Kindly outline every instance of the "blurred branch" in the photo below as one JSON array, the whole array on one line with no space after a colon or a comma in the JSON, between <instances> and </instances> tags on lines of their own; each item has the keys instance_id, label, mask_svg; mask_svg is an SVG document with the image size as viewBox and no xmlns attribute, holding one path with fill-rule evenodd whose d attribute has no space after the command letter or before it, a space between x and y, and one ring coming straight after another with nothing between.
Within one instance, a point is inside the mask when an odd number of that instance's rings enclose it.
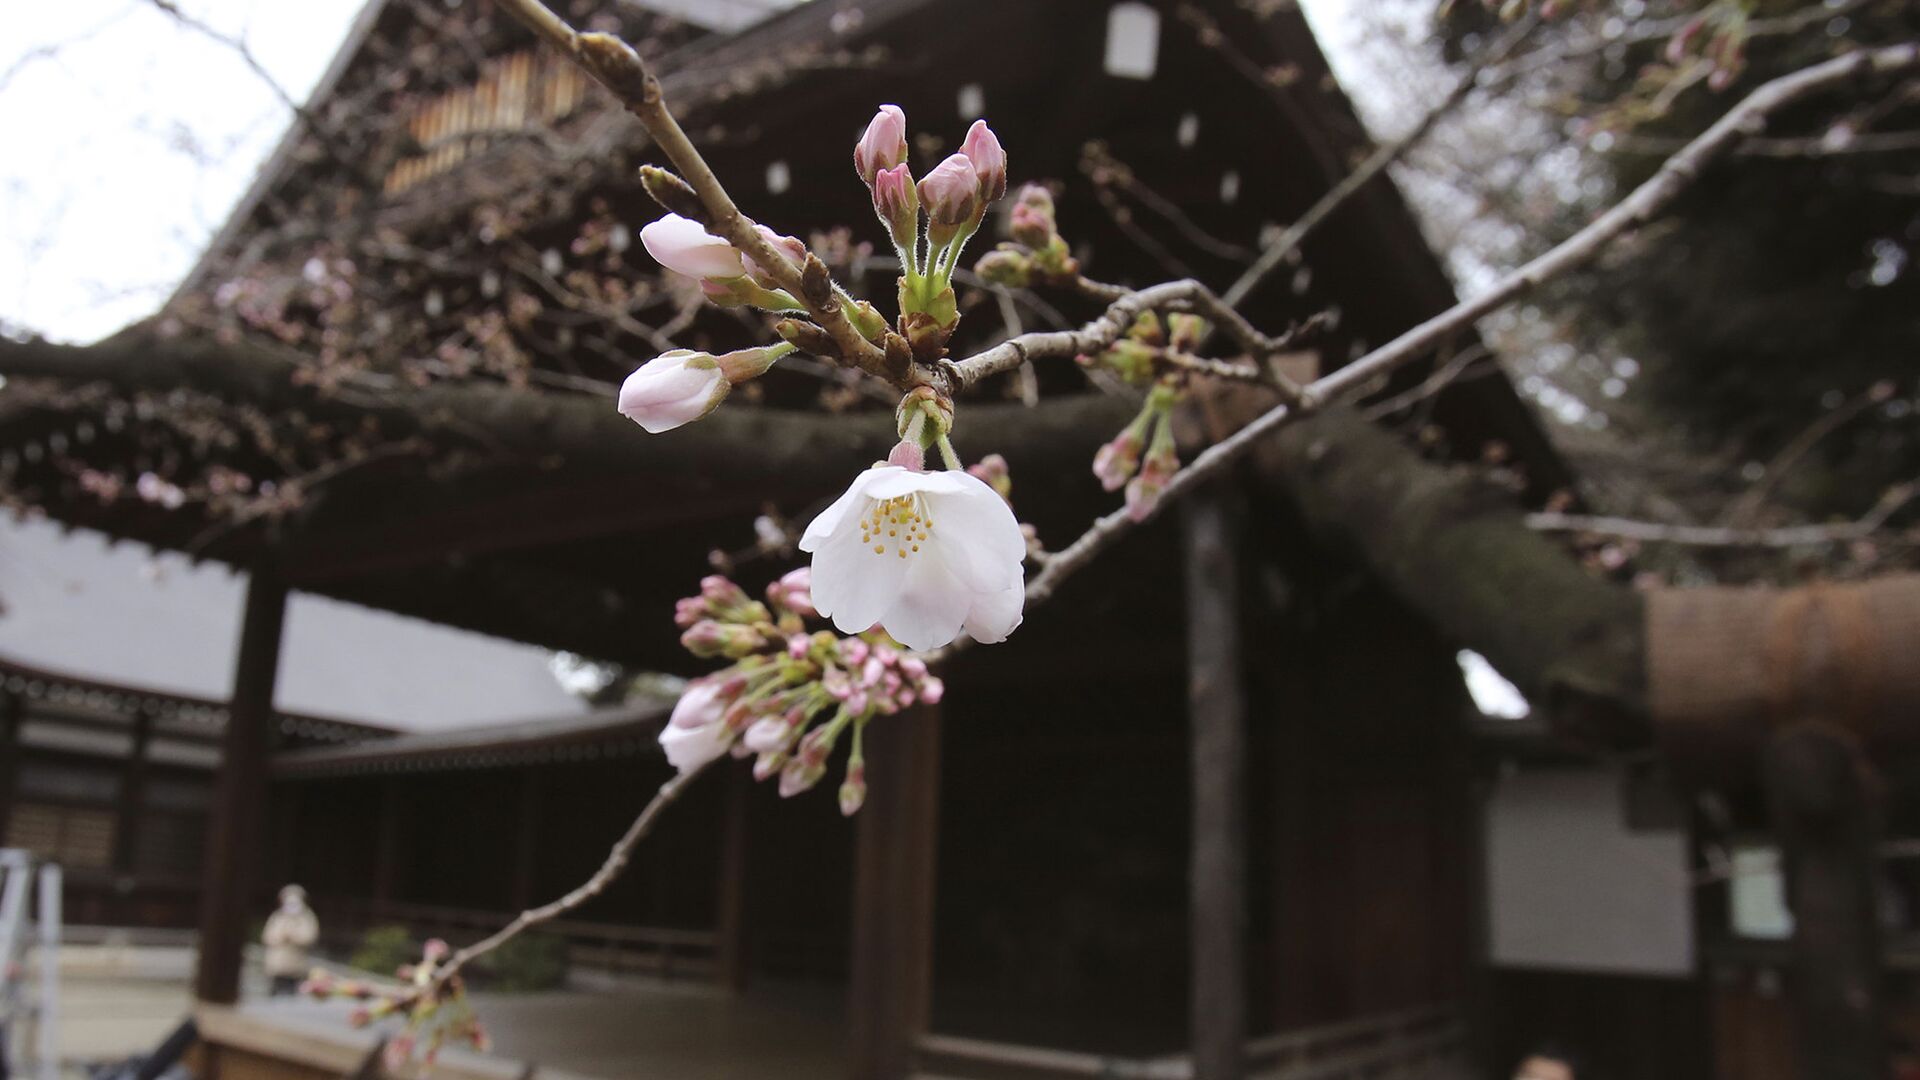
<instances>
[{"instance_id":1,"label":"blurred branch","mask_svg":"<svg viewBox=\"0 0 1920 1080\"><path fill-rule=\"evenodd\" d=\"M1760 479L1730 505L1722 518L1723 524L1737 525L1749 522L1784 477L1816 446L1828 436L1877 405L1884 403L1894 395L1895 387L1890 381L1881 381L1823 415L1780 449L1768 463Z\"/></svg>"},{"instance_id":2,"label":"blurred branch","mask_svg":"<svg viewBox=\"0 0 1920 1080\"><path fill-rule=\"evenodd\" d=\"M1576 532L1649 542L1705 547L1789 548L1875 539L1893 514L1913 501L1917 493L1914 485L1902 484L1888 490L1869 513L1856 521L1825 525L1806 525L1769 528L1745 528L1729 526L1693 526L1668 524L1608 516L1593 516L1556 513L1534 513L1527 516L1527 526L1537 531Z\"/></svg>"},{"instance_id":3,"label":"blurred branch","mask_svg":"<svg viewBox=\"0 0 1920 1080\"><path fill-rule=\"evenodd\" d=\"M1477 89L1483 88L1481 75L1506 57L1537 26L1538 16L1528 15L1488 48L1472 69L1460 77L1450 92L1400 137L1377 147L1355 170L1328 191L1260 253L1258 258L1222 296L1229 306L1237 306L1301 246L1307 236L1352 197L1427 136L1441 119L1462 104ZM1508 81L1504 78L1487 81L1484 88L1491 90Z\"/></svg>"}]
</instances>

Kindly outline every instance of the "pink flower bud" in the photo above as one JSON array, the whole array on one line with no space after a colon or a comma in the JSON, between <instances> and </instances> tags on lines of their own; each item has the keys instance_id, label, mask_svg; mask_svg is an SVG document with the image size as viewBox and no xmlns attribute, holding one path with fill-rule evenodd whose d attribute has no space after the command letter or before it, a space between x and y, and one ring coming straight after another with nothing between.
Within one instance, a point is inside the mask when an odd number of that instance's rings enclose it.
<instances>
[{"instance_id":1,"label":"pink flower bud","mask_svg":"<svg viewBox=\"0 0 1920 1080\"><path fill-rule=\"evenodd\" d=\"M791 728L784 717L765 717L755 722L743 735L742 742L746 749L755 753L764 754L783 749L791 737Z\"/></svg>"},{"instance_id":2,"label":"pink flower bud","mask_svg":"<svg viewBox=\"0 0 1920 1080\"><path fill-rule=\"evenodd\" d=\"M786 573L778 580L783 590L783 605L790 611L804 618L814 618L819 616L811 600L811 566L804 566ZM800 656L804 656L811 642L803 636Z\"/></svg>"},{"instance_id":3,"label":"pink flower bud","mask_svg":"<svg viewBox=\"0 0 1920 1080\"><path fill-rule=\"evenodd\" d=\"M805 759L796 757L788 761L782 769L779 784L779 795L784 798L789 798L806 791L815 786L824 774L825 766L823 762L808 763Z\"/></svg>"},{"instance_id":4,"label":"pink flower bud","mask_svg":"<svg viewBox=\"0 0 1920 1080\"><path fill-rule=\"evenodd\" d=\"M703 597L688 597L676 601L674 620L676 625L683 629L690 627L703 618L711 614Z\"/></svg>"},{"instance_id":5,"label":"pink flower bud","mask_svg":"<svg viewBox=\"0 0 1920 1080\"><path fill-rule=\"evenodd\" d=\"M930 676L922 681L919 690L919 697L922 702L930 705L937 704L942 698L944 694L944 683L939 677Z\"/></svg>"},{"instance_id":6,"label":"pink flower bud","mask_svg":"<svg viewBox=\"0 0 1920 1080\"><path fill-rule=\"evenodd\" d=\"M622 386L618 401L618 410L651 433L662 433L699 419L712 412L725 398L731 386L712 356L676 348L648 362L627 377Z\"/></svg>"},{"instance_id":7,"label":"pink flower bud","mask_svg":"<svg viewBox=\"0 0 1920 1080\"><path fill-rule=\"evenodd\" d=\"M873 186L877 172L902 164L907 155L906 132L904 111L896 105L881 106L855 147L854 158L857 173L865 183Z\"/></svg>"},{"instance_id":8,"label":"pink flower bud","mask_svg":"<svg viewBox=\"0 0 1920 1080\"><path fill-rule=\"evenodd\" d=\"M396 1072L402 1069L412 1056L417 1037L410 1032L401 1032L391 1037L386 1044L383 1053L384 1062L388 1070Z\"/></svg>"},{"instance_id":9,"label":"pink flower bud","mask_svg":"<svg viewBox=\"0 0 1920 1080\"><path fill-rule=\"evenodd\" d=\"M997 137L983 120L976 120L970 128L962 144L961 153L971 161L979 182L982 198L989 203L1005 195L1007 184L1007 157Z\"/></svg>"},{"instance_id":10,"label":"pink flower bud","mask_svg":"<svg viewBox=\"0 0 1920 1080\"><path fill-rule=\"evenodd\" d=\"M862 686L871 687L879 683L885 670L884 665L877 654L869 657L862 667L860 681Z\"/></svg>"},{"instance_id":11,"label":"pink flower bud","mask_svg":"<svg viewBox=\"0 0 1920 1080\"><path fill-rule=\"evenodd\" d=\"M1011 216L1010 227L1014 240L1029 247L1038 248L1047 246L1057 230L1054 204L1050 192L1043 186L1029 183L1021 189Z\"/></svg>"},{"instance_id":12,"label":"pink flower bud","mask_svg":"<svg viewBox=\"0 0 1920 1080\"><path fill-rule=\"evenodd\" d=\"M851 816L859 811L864 802L867 786L864 777L864 766L860 764L851 764L848 769L846 777L838 792L839 806L844 816Z\"/></svg>"},{"instance_id":13,"label":"pink flower bud","mask_svg":"<svg viewBox=\"0 0 1920 1080\"><path fill-rule=\"evenodd\" d=\"M796 237L780 235L765 225L756 224L755 228L776 252L784 259L793 270L798 271L804 263L808 253L806 245ZM780 285L751 256L741 255L741 261L745 272L755 283L766 289L776 289Z\"/></svg>"},{"instance_id":14,"label":"pink flower bud","mask_svg":"<svg viewBox=\"0 0 1920 1080\"><path fill-rule=\"evenodd\" d=\"M747 592L724 575L715 574L704 577L700 582L701 596L716 612L725 613L746 605L750 601Z\"/></svg>"},{"instance_id":15,"label":"pink flower bud","mask_svg":"<svg viewBox=\"0 0 1920 1080\"><path fill-rule=\"evenodd\" d=\"M843 642L841 651L843 660L851 667L863 664L872 647L865 640L858 638L850 638Z\"/></svg>"},{"instance_id":16,"label":"pink flower bud","mask_svg":"<svg viewBox=\"0 0 1920 1080\"><path fill-rule=\"evenodd\" d=\"M916 186L908 166L903 163L892 168L879 171L874 177L872 189L873 202L876 213L882 222L887 225L897 240L914 236L920 203Z\"/></svg>"},{"instance_id":17,"label":"pink flower bud","mask_svg":"<svg viewBox=\"0 0 1920 1080\"><path fill-rule=\"evenodd\" d=\"M739 253L724 239L712 235L697 221L675 214L669 214L641 228L640 234L643 245L651 256L664 267L697 279L724 279L742 276L746 272Z\"/></svg>"},{"instance_id":18,"label":"pink flower bud","mask_svg":"<svg viewBox=\"0 0 1920 1080\"><path fill-rule=\"evenodd\" d=\"M727 752L733 735L724 724L714 723L695 728L682 727L670 723L662 727L658 740L670 764L683 773L705 765Z\"/></svg>"},{"instance_id":19,"label":"pink flower bud","mask_svg":"<svg viewBox=\"0 0 1920 1080\"><path fill-rule=\"evenodd\" d=\"M900 665L901 669L909 678L917 681L925 677L928 669L924 661L914 656L906 656L901 659Z\"/></svg>"},{"instance_id":20,"label":"pink flower bud","mask_svg":"<svg viewBox=\"0 0 1920 1080\"><path fill-rule=\"evenodd\" d=\"M673 708L669 722L672 725L687 728L703 727L720 722L727 706L718 686L712 679L701 679L689 683Z\"/></svg>"},{"instance_id":21,"label":"pink flower bud","mask_svg":"<svg viewBox=\"0 0 1920 1080\"><path fill-rule=\"evenodd\" d=\"M1137 470L1145 442L1140 435L1131 429L1121 431L1114 439L1099 448L1093 462L1093 474L1100 479L1104 489L1111 492L1123 487Z\"/></svg>"},{"instance_id":22,"label":"pink flower bud","mask_svg":"<svg viewBox=\"0 0 1920 1080\"><path fill-rule=\"evenodd\" d=\"M943 161L918 183L918 194L933 224L951 226L971 220L982 206L980 181L972 163L964 154L953 154Z\"/></svg>"},{"instance_id":23,"label":"pink flower bud","mask_svg":"<svg viewBox=\"0 0 1920 1080\"><path fill-rule=\"evenodd\" d=\"M758 757L753 767L753 776L756 781L763 781L781 770L788 760L787 754L783 751L777 751L772 753L763 754Z\"/></svg>"},{"instance_id":24,"label":"pink flower bud","mask_svg":"<svg viewBox=\"0 0 1920 1080\"><path fill-rule=\"evenodd\" d=\"M447 957L451 950L445 939L433 938L425 942L423 948L423 959L428 962L437 962Z\"/></svg>"},{"instance_id":25,"label":"pink flower bud","mask_svg":"<svg viewBox=\"0 0 1920 1080\"><path fill-rule=\"evenodd\" d=\"M916 472L925 472L925 456L923 448L916 443L902 439L890 452L886 463Z\"/></svg>"}]
</instances>

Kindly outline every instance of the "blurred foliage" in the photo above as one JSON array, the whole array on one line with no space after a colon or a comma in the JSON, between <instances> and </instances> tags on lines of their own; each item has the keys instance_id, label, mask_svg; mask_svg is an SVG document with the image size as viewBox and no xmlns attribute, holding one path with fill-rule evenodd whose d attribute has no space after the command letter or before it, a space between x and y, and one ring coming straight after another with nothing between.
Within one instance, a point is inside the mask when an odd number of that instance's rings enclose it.
<instances>
[{"instance_id":1,"label":"blurred foliage","mask_svg":"<svg viewBox=\"0 0 1920 1080\"><path fill-rule=\"evenodd\" d=\"M349 964L354 968L391 978L400 967L413 963L418 959L420 950L408 928L400 925L384 925L370 928L364 935L349 958Z\"/></svg>"},{"instance_id":2,"label":"blurred foliage","mask_svg":"<svg viewBox=\"0 0 1920 1080\"><path fill-rule=\"evenodd\" d=\"M475 968L482 976L487 990L504 992L528 992L559 988L564 982L569 963L568 942L560 936L533 931L511 938L491 953L475 961Z\"/></svg>"}]
</instances>

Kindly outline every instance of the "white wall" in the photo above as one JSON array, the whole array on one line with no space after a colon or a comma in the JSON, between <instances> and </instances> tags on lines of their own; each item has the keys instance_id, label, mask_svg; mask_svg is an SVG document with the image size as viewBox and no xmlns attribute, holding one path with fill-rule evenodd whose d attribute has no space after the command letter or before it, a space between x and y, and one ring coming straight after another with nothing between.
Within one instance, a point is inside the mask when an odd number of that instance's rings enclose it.
<instances>
[{"instance_id":1,"label":"white wall","mask_svg":"<svg viewBox=\"0 0 1920 1080\"><path fill-rule=\"evenodd\" d=\"M1496 965L1603 973L1685 976L1693 972L1692 894L1686 838L1680 830L1627 831L1620 775L1607 770L1541 769L1518 771L1499 780L1486 813L1487 873L1491 958Z\"/></svg>"}]
</instances>

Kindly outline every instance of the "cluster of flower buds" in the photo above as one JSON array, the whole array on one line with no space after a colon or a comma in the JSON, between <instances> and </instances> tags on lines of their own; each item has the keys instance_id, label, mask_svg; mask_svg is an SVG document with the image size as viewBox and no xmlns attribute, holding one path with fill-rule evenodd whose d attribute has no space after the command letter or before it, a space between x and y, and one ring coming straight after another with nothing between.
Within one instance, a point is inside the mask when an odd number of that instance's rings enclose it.
<instances>
[{"instance_id":1,"label":"cluster of flower buds","mask_svg":"<svg viewBox=\"0 0 1920 1080\"><path fill-rule=\"evenodd\" d=\"M1065 239L1059 234L1054 203L1050 192L1043 186L1029 183L1020 191L1011 214L1011 242L1004 242L978 260L975 270L984 280L1010 288L1023 288L1036 283L1068 284L1079 274L1079 267Z\"/></svg>"},{"instance_id":2,"label":"cluster of flower buds","mask_svg":"<svg viewBox=\"0 0 1920 1080\"><path fill-rule=\"evenodd\" d=\"M920 659L905 653L879 630L844 637L828 631L807 631L804 620L815 618L810 569L801 567L768 586L764 603L752 599L731 580L715 575L703 580L700 594L679 601L675 620L686 629L682 641L697 656L731 658L730 666L688 684L659 737L670 763L685 773L727 754L755 758L755 779L778 777L780 794L787 798L815 787L826 773L828 761L843 736L849 736L851 748L839 799L842 812L850 816L862 806L866 790L862 744L864 729L874 716L892 715L917 703L938 703L945 688Z\"/></svg>"},{"instance_id":3,"label":"cluster of flower buds","mask_svg":"<svg viewBox=\"0 0 1920 1080\"><path fill-rule=\"evenodd\" d=\"M451 951L445 940L431 939L424 944L421 962L398 968L399 986L379 985L361 980L340 978L323 969L315 968L301 985L301 993L320 999L338 999L356 1002L347 1019L354 1027L363 1027L395 1016L405 1017L405 1027L386 1041L383 1054L387 1070L398 1072L418 1051L423 1068L430 1069L444 1045L464 1043L483 1053L491 1049L491 1037L476 1017L466 997L463 981L456 975L437 987L436 977Z\"/></svg>"},{"instance_id":4,"label":"cluster of flower buds","mask_svg":"<svg viewBox=\"0 0 1920 1080\"><path fill-rule=\"evenodd\" d=\"M959 317L951 282L962 249L979 228L989 206L1005 194L1007 183L1007 157L996 135L984 121L974 121L959 149L916 182L907 163L908 148L905 112L895 105L882 105L854 148L855 171L869 189L876 215L890 235L902 268L899 286L900 328L918 356L938 356Z\"/></svg>"},{"instance_id":5,"label":"cluster of flower buds","mask_svg":"<svg viewBox=\"0 0 1920 1080\"><path fill-rule=\"evenodd\" d=\"M1181 361L1192 356L1210 333L1209 323L1195 315L1171 312L1164 320L1149 311L1138 317L1127 333L1099 354L1078 357L1083 366L1107 371L1132 385L1149 388L1141 411L1130 424L1096 452L1092 470L1108 492L1126 488L1126 505L1132 518L1142 520L1153 511L1166 485L1180 466L1171 420L1172 409L1185 397L1193 366Z\"/></svg>"},{"instance_id":6,"label":"cluster of flower buds","mask_svg":"<svg viewBox=\"0 0 1920 1080\"><path fill-rule=\"evenodd\" d=\"M1719 92L1731 86L1745 68L1748 33L1749 7L1743 4L1711 4L1690 19L1668 41L1664 54L1665 63L1676 69L1683 69L1692 64L1709 65L1707 79L1710 89Z\"/></svg>"}]
</instances>

